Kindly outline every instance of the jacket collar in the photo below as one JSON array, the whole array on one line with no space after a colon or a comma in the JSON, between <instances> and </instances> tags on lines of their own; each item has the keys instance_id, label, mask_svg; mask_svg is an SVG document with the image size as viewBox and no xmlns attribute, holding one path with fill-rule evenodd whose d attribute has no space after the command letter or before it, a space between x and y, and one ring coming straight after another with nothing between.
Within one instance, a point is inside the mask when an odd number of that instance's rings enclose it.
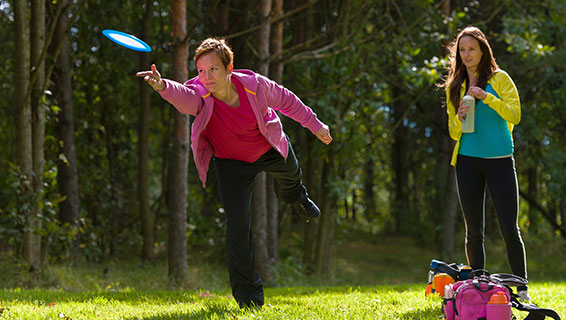
<instances>
[{"instance_id":1,"label":"jacket collar","mask_svg":"<svg viewBox=\"0 0 566 320\"><path fill-rule=\"evenodd\" d=\"M234 77L241 82L247 92L256 95L259 83L256 73L250 70L244 69L240 69L232 71L232 77ZM197 76L185 82L185 85L192 85L193 89L203 98L207 98L210 97L210 93L204 86L200 81Z\"/></svg>"}]
</instances>

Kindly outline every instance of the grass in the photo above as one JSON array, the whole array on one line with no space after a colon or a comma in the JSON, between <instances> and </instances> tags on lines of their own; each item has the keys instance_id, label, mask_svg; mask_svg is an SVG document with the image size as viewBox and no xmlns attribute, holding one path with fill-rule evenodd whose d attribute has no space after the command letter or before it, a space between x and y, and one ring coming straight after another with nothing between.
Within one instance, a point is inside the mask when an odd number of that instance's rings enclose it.
<instances>
[{"instance_id":1,"label":"grass","mask_svg":"<svg viewBox=\"0 0 566 320\"><path fill-rule=\"evenodd\" d=\"M424 298L421 292L414 287L403 287L393 288L384 286L372 288L270 288L266 291L271 305L259 311L239 310L226 291L212 293L203 292L169 291L68 293L63 292L43 291L9 292L10 300L5 300L6 292L0 293L0 298L7 302L1 318L10 319L191 319L368 319L430 319L438 315L438 301Z\"/></svg>"},{"instance_id":2,"label":"grass","mask_svg":"<svg viewBox=\"0 0 566 320\"><path fill-rule=\"evenodd\" d=\"M279 286L266 288L266 306L261 310L240 310L230 294L226 269L222 264L196 260L190 256L190 270L188 279L174 288L168 283L166 261L160 260L148 265L137 260L129 261L116 260L101 264L55 264L46 268L41 278L35 279L13 263L0 261L0 318L1 319L214 319L437 319L441 314L439 298L425 298L424 293L427 268L430 259L436 257L435 252L424 248L405 238L381 237L354 231L339 234L330 275L318 277L304 275L297 260L300 237L290 234L276 274ZM535 303L553 309L562 315L566 315L566 289L563 244L526 240L531 276L530 293ZM504 249L496 245L489 245L488 262L502 272L505 267ZM524 312L514 311L519 320L528 315Z\"/></svg>"},{"instance_id":3,"label":"grass","mask_svg":"<svg viewBox=\"0 0 566 320\"><path fill-rule=\"evenodd\" d=\"M240 310L233 301L227 290L210 291L160 290L137 290L78 292L70 292L58 290L0 290L1 307L0 319L159 319L163 320L174 319L436 319L440 314L440 298L424 298L421 283L410 285L386 285L366 287L302 287L266 288L269 305L260 310ZM532 284L532 293L539 305L551 307L560 314L566 314L566 287L563 283ZM528 313L515 311L518 319L523 319Z\"/></svg>"}]
</instances>

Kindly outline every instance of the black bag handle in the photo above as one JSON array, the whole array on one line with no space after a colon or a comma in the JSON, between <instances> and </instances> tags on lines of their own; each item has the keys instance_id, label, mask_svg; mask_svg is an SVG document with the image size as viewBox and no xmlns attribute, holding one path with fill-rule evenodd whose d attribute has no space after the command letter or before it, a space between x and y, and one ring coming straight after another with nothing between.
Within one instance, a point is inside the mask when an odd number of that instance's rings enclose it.
<instances>
[{"instance_id":1,"label":"black bag handle","mask_svg":"<svg viewBox=\"0 0 566 320\"><path fill-rule=\"evenodd\" d=\"M556 320L561 320L560 316L552 309L544 308L540 308L534 304L528 304L519 302L516 295L512 293L511 298L511 303L514 308L521 311L526 311L530 314L524 320L544 320L547 316Z\"/></svg>"},{"instance_id":2,"label":"black bag handle","mask_svg":"<svg viewBox=\"0 0 566 320\"><path fill-rule=\"evenodd\" d=\"M493 289L494 288L494 284L488 281L486 281L482 279L474 279L472 282L475 288L482 292L487 292ZM488 288L486 290L482 290L480 286L480 282L483 282L488 284Z\"/></svg>"},{"instance_id":3,"label":"black bag handle","mask_svg":"<svg viewBox=\"0 0 566 320\"><path fill-rule=\"evenodd\" d=\"M485 269L475 269L470 272L469 279L471 279L477 277L485 276L489 277L490 275L489 271L488 271Z\"/></svg>"},{"instance_id":4,"label":"black bag handle","mask_svg":"<svg viewBox=\"0 0 566 320\"><path fill-rule=\"evenodd\" d=\"M524 286L528 284L528 280L522 277L511 274L501 273L491 274L490 278L497 281L498 282L506 285L515 287L520 286Z\"/></svg>"}]
</instances>

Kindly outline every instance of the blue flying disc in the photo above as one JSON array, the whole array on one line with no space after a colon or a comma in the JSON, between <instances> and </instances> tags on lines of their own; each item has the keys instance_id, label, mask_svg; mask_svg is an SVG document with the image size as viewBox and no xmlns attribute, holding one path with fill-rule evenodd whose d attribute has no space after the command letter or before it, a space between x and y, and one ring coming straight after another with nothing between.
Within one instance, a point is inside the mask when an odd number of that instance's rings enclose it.
<instances>
[{"instance_id":1,"label":"blue flying disc","mask_svg":"<svg viewBox=\"0 0 566 320\"><path fill-rule=\"evenodd\" d=\"M101 32L111 40L116 43L127 48L137 51L145 52L149 52L152 50L149 45L148 45L143 41L132 35L119 31L106 29Z\"/></svg>"}]
</instances>

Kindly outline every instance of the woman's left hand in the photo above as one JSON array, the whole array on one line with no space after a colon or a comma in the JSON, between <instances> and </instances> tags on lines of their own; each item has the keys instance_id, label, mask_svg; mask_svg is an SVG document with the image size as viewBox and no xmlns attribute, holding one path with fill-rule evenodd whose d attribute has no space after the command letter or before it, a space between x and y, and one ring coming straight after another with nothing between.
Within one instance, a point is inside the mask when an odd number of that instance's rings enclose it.
<instances>
[{"instance_id":1,"label":"woman's left hand","mask_svg":"<svg viewBox=\"0 0 566 320\"><path fill-rule=\"evenodd\" d=\"M332 139L332 138L329 131L329 127L325 124L323 124L321 128L315 134L317 138L327 145L331 143Z\"/></svg>"},{"instance_id":2,"label":"woman's left hand","mask_svg":"<svg viewBox=\"0 0 566 320\"><path fill-rule=\"evenodd\" d=\"M472 96L477 99L483 100L487 97L487 93L482 89L479 87L475 86L471 86L468 90L467 94Z\"/></svg>"}]
</instances>

